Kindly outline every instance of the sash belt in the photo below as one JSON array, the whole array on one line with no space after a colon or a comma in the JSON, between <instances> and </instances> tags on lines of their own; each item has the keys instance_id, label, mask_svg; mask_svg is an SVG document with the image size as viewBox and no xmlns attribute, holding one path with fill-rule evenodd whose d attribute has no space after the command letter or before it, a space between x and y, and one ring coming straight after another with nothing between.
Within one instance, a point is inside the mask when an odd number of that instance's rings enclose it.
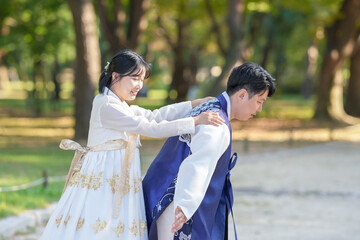
<instances>
[{"instance_id":1,"label":"sash belt","mask_svg":"<svg viewBox=\"0 0 360 240\"><path fill-rule=\"evenodd\" d=\"M236 229L235 222L232 209L233 203L233 193L232 186L230 180L230 173L231 169L235 166L237 159L237 153L234 153L231 158L229 164L228 172L227 172L225 185L226 191L225 189L226 194L225 199L226 197L226 201L227 209L230 210L232 216L235 238L237 240L237 234Z\"/></svg>"},{"instance_id":2,"label":"sash belt","mask_svg":"<svg viewBox=\"0 0 360 240\"><path fill-rule=\"evenodd\" d=\"M120 139L112 140L106 142L102 144L91 147L83 147L78 143L69 139L63 139L60 144L59 147L64 150L75 150L75 154L72 161L67 177L65 185L63 192L64 193L67 187L70 180L75 173L80 171L85 157L88 152L94 152L105 151L118 150L125 149L125 154L122 166L118 191L116 198L114 210L113 215L114 218L118 218L121 206L122 198L128 191L125 191L125 188L130 179L130 170L136 147L138 136L137 134L130 134L128 143L124 140Z\"/></svg>"}]
</instances>

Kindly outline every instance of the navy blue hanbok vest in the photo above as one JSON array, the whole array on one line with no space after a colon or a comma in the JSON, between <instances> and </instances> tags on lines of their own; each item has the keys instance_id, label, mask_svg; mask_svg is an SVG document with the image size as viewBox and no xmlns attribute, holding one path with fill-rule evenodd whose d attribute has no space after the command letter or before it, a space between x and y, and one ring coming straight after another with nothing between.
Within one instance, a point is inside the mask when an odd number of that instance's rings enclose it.
<instances>
[{"instance_id":1,"label":"navy blue hanbok vest","mask_svg":"<svg viewBox=\"0 0 360 240\"><path fill-rule=\"evenodd\" d=\"M228 239L228 233L227 219L232 208L233 200L232 189L230 181L230 171L235 165L237 156L236 153L231 157L231 129L229 117L227 114L227 102L223 95L219 95L216 99L207 102L193 109L189 115L194 117L204 111L216 111L223 118L230 131L230 145L219 159L205 195L199 207L191 218L184 224L183 228L174 234L174 240L182 239L207 240L219 240ZM183 135L169 138L155 159L150 166L142 182L144 194L146 213L149 235L149 240L157 240L157 232L156 221L167 206L173 201L176 179L180 165L185 158L191 153L186 141L189 141L190 135Z\"/></svg>"}]
</instances>

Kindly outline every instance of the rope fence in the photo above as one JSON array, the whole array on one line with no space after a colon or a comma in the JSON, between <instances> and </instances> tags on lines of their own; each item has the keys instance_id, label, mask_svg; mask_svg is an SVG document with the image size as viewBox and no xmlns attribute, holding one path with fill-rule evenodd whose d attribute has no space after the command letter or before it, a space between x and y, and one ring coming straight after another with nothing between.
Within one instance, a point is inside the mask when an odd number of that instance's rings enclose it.
<instances>
[{"instance_id":1,"label":"rope fence","mask_svg":"<svg viewBox=\"0 0 360 240\"><path fill-rule=\"evenodd\" d=\"M46 171L43 172L43 177L39 179L33 181L29 183L23 184L16 186L0 187L0 193L3 192L11 192L23 190L38 186L42 185L44 187L42 188L47 188L48 184L52 182L56 182L65 181L67 176L48 176Z\"/></svg>"}]
</instances>

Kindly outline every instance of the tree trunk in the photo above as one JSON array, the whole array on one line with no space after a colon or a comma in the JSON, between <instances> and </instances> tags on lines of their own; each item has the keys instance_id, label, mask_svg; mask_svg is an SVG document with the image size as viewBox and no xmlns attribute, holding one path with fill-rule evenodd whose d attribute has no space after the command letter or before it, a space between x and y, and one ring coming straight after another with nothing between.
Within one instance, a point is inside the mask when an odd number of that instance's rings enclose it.
<instances>
[{"instance_id":1,"label":"tree trunk","mask_svg":"<svg viewBox=\"0 0 360 240\"><path fill-rule=\"evenodd\" d=\"M228 8L227 21L227 25L229 29L229 44L226 50L225 63L222 69L221 75L217 77L214 82L210 87L207 92L211 95L215 96L221 93L225 89L226 83L227 78L232 69L236 64L240 64L244 61L242 41L243 37L243 32L242 21L244 9L244 0L229 0Z\"/></svg>"},{"instance_id":2,"label":"tree trunk","mask_svg":"<svg viewBox=\"0 0 360 240\"><path fill-rule=\"evenodd\" d=\"M360 117L360 36L359 34L356 49L353 54L351 58L350 67L350 77L347 91L346 106L345 108L347 113L351 115L356 117Z\"/></svg>"},{"instance_id":3,"label":"tree trunk","mask_svg":"<svg viewBox=\"0 0 360 240\"><path fill-rule=\"evenodd\" d=\"M3 66L2 65L2 60L5 54L0 48L0 89L2 89L8 84L9 80L9 72L7 67Z\"/></svg>"},{"instance_id":4,"label":"tree trunk","mask_svg":"<svg viewBox=\"0 0 360 240\"><path fill-rule=\"evenodd\" d=\"M93 97L100 73L100 52L96 26L96 18L93 6L90 0L77 0L79 1L68 0L69 5L73 16L76 36L76 54L75 89L74 95L75 97L75 139L80 140L86 140L88 135L88 130Z\"/></svg>"},{"instance_id":5,"label":"tree trunk","mask_svg":"<svg viewBox=\"0 0 360 240\"><path fill-rule=\"evenodd\" d=\"M342 69L340 69L335 73L333 85L330 92L330 104L329 113L332 118L340 122L346 123L349 124L360 124L360 119L351 116L346 114L344 110L343 99L343 78Z\"/></svg>"},{"instance_id":6,"label":"tree trunk","mask_svg":"<svg viewBox=\"0 0 360 240\"><path fill-rule=\"evenodd\" d=\"M301 92L304 99L309 99L313 93L313 86L314 78L316 70L316 64L318 56L318 49L314 41L311 41L311 42L307 51L306 71L306 75L303 83Z\"/></svg>"},{"instance_id":7,"label":"tree trunk","mask_svg":"<svg viewBox=\"0 0 360 240\"><path fill-rule=\"evenodd\" d=\"M149 0L131 0L130 3L130 15L127 37L128 47L132 49L136 49L139 43L140 35L147 25L146 20L144 17L145 12L149 5Z\"/></svg>"},{"instance_id":8,"label":"tree trunk","mask_svg":"<svg viewBox=\"0 0 360 240\"><path fill-rule=\"evenodd\" d=\"M139 43L140 36L142 32L146 26L146 20L144 17L144 15L149 6L149 0L133 0L129 1L129 14L130 15L126 16L126 11L124 10L124 6L120 0L114 0L114 11L110 13L106 10L106 0L98 0L98 4L99 14L101 25L104 32L106 38L110 46L109 50L111 55L115 54L120 50L128 48L135 50ZM113 19L109 14L114 14L116 20L112 21L109 19ZM127 17L130 20L125 21ZM125 23L129 24L125 27ZM127 28L127 32L125 32Z\"/></svg>"},{"instance_id":9,"label":"tree trunk","mask_svg":"<svg viewBox=\"0 0 360 240\"><path fill-rule=\"evenodd\" d=\"M107 0L98 0L98 8L100 21L102 29L109 45L109 52L113 55L120 50L126 48L125 43L124 37L122 35L122 25L125 18L125 13L122 8L121 1L117 0L114 1L114 11L113 13L115 17L113 22L110 21L108 15L109 14L106 10Z\"/></svg>"},{"instance_id":10,"label":"tree trunk","mask_svg":"<svg viewBox=\"0 0 360 240\"><path fill-rule=\"evenodd\" d=\"M9 82L9 71L7 67L5 66L0 65L0 89L4 89L7 85Z\"/></svg>"},{"instance_id":11,"label":"tree trunk","mask_svg":"<svg viewBox=\"0 0 360 240\"><path fill-rule=\"evenodd\" d=\"M344 1L337 18L333 25L327 29L327 44L319 77L317 89L317 98L315 114L315 118L330 118L330 110L331 104L330 93L334 83L335 74L342 68L344 60L351 55L354 47L354 38L356 30L356 23L360 15L360 0L344 0Z\"/></svg>"},{"instance_id":12,"label":"tree trunk","mask_svg":"<svg viewBox=\"0 0 360 240\"><path fill-rule=\"evenodd\" d=\"M31 108L32 108L34 116L36 117L40 117L42 113L42 104L43 106L41 99L41 89L38 89L38 86L43 82L40 72L41 74L41 60L39 60L35 57L33 64L33 76L32 74L33 88L31 94L29 95L30 99Z\"/></svg>"},{"instance_id":13,"label":"tree trunk","mask_svg":"<svg viewBox=\"0 0 360 240\"><path fill-rule=\"evenodd\" d=\"M52 109L55 112L58 108L58 103L60 99L61 85L59 80L57 76L60 71L60 65L57 57L55 57L54 66L51 73L51 78L52 82L54 85L54 91L51 93Z\"/></svg>"},{"instance_id":14,"label":"tree trunk","mask_svg":"<svg viewBox=\"0 0 360 240\"><path fill-rule=\"evenodd\" d=\"M260 65L265 69L269 58L270 52L273 47L273 28L269 28L271 29L268 29L268 33L267 40L265 46L263 50L263 57Z\"/></svg>"},{"instance_id":15,"label":"tree trunk","mask_svg":"<svg viewBox=\"0 0 360 240\"><path fill-rule=\"evenodd\" d=\"M177 37L176 41L172 42L168 39L170 46L172 46L174 55L175 55L173 64L173 68L172 81L170 86L170 90L176 90L177 96L173 99L169 98L168 101L171 102L176 102L185 101L187 98L187 94L190 87L190 81L189 74L186 74L188 70L189 64L185 57L185 53L189 51L189 48L186 47L186 32L187 24L185 20L179 19L177 21ZM167 37L170 38L170 36Z\"/></svg>"}]
</instances>

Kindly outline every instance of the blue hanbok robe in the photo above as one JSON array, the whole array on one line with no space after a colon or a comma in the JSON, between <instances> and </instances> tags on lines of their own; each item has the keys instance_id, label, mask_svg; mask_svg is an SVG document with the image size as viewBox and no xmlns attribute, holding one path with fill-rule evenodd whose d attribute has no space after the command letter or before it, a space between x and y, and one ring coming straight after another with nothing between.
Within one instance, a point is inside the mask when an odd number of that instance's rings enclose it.
<instances>
[{"instance_id":1,"label":"blue hanbok robe","mask_svg":"<svg viewBox=\"0 0 360 240\"><path fill-rule=\"evenodd\" d=\"M236 162L236 153L231 158L231 140L230 144L218 161L207 190L203 199L199 207L191 218L184 225L182 229L175 233L174 239L207 239L216 240L227 239L227 217L231 210L233 202L232 190L230 180L230 171ZM191 136L180 136L172 137L167 140L160 152L149 168L147 173L143 180L143 187L147 220L149 235L149 240L157 240L157 232L156 221L165 209L173 200L176 184L176 177L182 161L192 152L184 139ZM230 131L230 140L231 138L231 128L229 116L227 116L227 102L223 95L219 95L216 99L207 102L195 108L190 112L190 116L195 116L205 111L216 111L223 118Z\"/></svg>"}]
</instances>

